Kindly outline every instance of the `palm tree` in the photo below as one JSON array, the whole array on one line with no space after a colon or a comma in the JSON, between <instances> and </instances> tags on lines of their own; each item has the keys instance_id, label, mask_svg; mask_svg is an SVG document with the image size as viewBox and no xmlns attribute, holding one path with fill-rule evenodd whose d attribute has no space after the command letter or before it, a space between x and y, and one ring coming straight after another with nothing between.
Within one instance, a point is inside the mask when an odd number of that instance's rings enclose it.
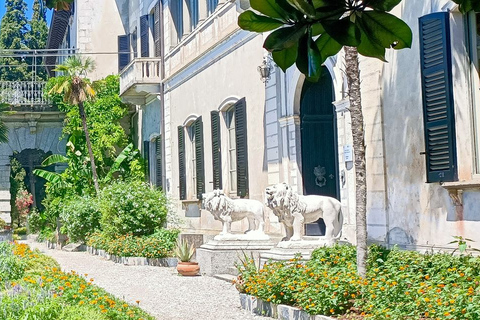
<instances>
[{"instance_id":1,"label":"palm tree","mask_svg":"<svg viewBox=\"0 0 480 320\"><path fill-rule=\"evenodd\" d=\"M56 67L55 71L62 72L64 76L64 81L57 84L51 89L49 93L63 93L65 102L74 105L78 106L83 128L85 135L87 147L90 159L93 178L96 191L98 194L99 190L98 178L88 129L86 120L86 116L84 106L84 102L95 96L95 92L91 87L87 81L85 81L86 74L94 69L94 61L88 57L84 60L76 56L71 57L67 58L63 64Z\"/></svg>"}]
</instances>

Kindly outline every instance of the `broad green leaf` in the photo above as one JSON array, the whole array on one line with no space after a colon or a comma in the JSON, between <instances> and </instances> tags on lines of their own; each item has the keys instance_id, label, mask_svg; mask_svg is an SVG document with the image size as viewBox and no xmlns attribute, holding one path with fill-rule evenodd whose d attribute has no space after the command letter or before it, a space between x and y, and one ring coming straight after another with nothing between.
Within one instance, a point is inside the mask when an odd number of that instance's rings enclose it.
<instances>
[{"instance_id":1,"label":"broad green leaf","mask_svg":"<svg viewBox=\"0 0 480 320\"><path fill-rule=\"evenodd\" d=\"M284 23L278 20L264 16L259 15L251 11L246 11L241 13L238 19L238 24L242 29L250 31L259 32L264 32L273 30L278 28L284 25Z\"/></svg>"},{"instance_id":2,"label":"broad green leaf","mask_svg":"<svg viewBox=\"0 0 480 320\"><path fill-rule=\"evenodd\" d=\"M56 184L57 183L61 182L61 175L57 173L44 170L40 169L36 169L34 170L33 171L33 175L34 174L48 181L48 182Z\"/></svg>"},{"instance_id":3,"label":"broad green leaf","mask_svg":"<svg viewBox=\"0 0 480 320\"><path fill-rule=\"evenodd\" d=\"M476 12L480 12L480 1L476 0L452 0L459 5L459 8L460 12L465 13L466 13L472 10Z\"/></svg>"},{"instance_id":4,"label":"broad green leaf","mask_svg":"<svg viewBox=\"0 0 480 320\"><path fill-rule=\"evenodd\" d=\"M346 17L342 19L334 21L323 21L322 24L329 35L339 43L346 46L350 46L355 47L360 44L361 33L357 25L350 21L350 17Z\"/></svg>"},{"instance_id":5,"label":"broad green leaf","mask_svg":"<svg viewBox=\"0 0 480 320\"><path fill-rule=\"evenodd\" d=\"M58 154L53 154L48 157L42 162L42 166L49 166L53 164L62 163L66 163L68 162L68 158L62 155Z\"/></svg>"},{"instance_id":6,"label":"broad green leaf","mask_svg":"<svg viewBox=\"0 0 480 320\"><path fill-rule=\"evenodd\" d=\"M304 19L304 15L298 10L289 3L288 0L275 0L276 4L283 9L283 10L287 15L288 19L289 19L296 22L300 21Z\"/></svg>"},{"instance_id":7,"label":"broad green leaf","mask_svg":"<svg viewBox=\"0 0 480 320\"><path fill-rule=\"evenodd\" d=\"M299 39L304 35L307 28L307 25L295 25L297 26L287 27L281 28L272 32L266 39L264 43L264 48L269 51L280 51L284 49L289 48L293 46L298 43Z\"/></svg>"},{"instance_id":8,"label":"broad green leaf","mask_svg":"<svg viewBox=\"0 0 480 320\"><path fill-rule=\"evenodd\" d=\"M277 64L285 73L288 68L294 64L297 58L298 52L298 44L295 44L295 45L289 48L285 49L281 51L274 51L272 54L273 59L276 64Z\"/></svg>"},{"instance_id":9,"label":"broad green leaf","mask_svg":"<svg viewBox=\"0 0 480 320\"><path fill-rule=\"evenodd\" d=\"M332 0L313 0L312 2L313 6L315 9L324 8L334 9L344 8L346 4L346 1Z\"/></svg>"},{"instance_id":10,"label":"broad green leaf","mask_svg":"<svg viewBox=\"0 0 480 320\"><path fill-rule=\"evenodd\" d=\"M315 42L315 43L318 48L321 55L321 63L325 62L325 61L328 57L336 55L342 48L343 46L332 38L331 36L326 33L323 33Z\"/></svg>"},{"instance_id":11,"label":"broad green leaf","mask_svg":"<svg viewBox=\"0 0 480 320\"><path fill-rule=\"evenodd\" d=\"M371 0L367 2L367 6L376 10L381 11L390 11L395 7L402 1L400 0Z\"/></svg>"},{"instance_id":12,"label":"broad green leaf","mask_svg":"<svg viewBox=\"0 0 480 320\"><path fill-rule=\"evenodd\" d=\"M107 183L109 181L110 181L113 175L113 174L119 170L122 163L126 160L133 149L133 144L131 143L127 145L117 157L114 162L105 179Z\"/></svg>"},{"instance_id":13,"label":"broad green leaf","mask_svg":"<svg viewBox=\"0 0 480 320\"><path fill-rule=\"evenodd\" d=\"M309 81L317 81L320 77L321 73L322 59L320 52L318 48L311 37L307 34L300 39L299 46L298 54L296 64L299 70L306 76Z\"/></svg>"},{"instance_id":14,"label":"broad green leaf","mask_svg":"<svg viewBox=\"0 0 480 320\"><path fill-rule=\"evenodd\" d=\"M410 48L412 43L413 34L409 26L405 22L393 15L388 13L375 11L364 11L361 16L357 16L357 23L361 23L363 31L367 34L369 39L385 48L392 48L397 49Z\"/></svg>"},{"instance_id":15,"label":"broad green leaf","mask_svg":"<svg viewBox=\"0 0 480 320\"><path fill-rule=\"evenodd\" d=\"M324 33L325 31L324 27L319 23L318 23L311 25L311 32L312 36L317 36Z\"/></svg>"},{"instance_id":16,"label":"broad green leaf","mask_svg":"<svg viewBox=\"0 0 480 320\"><path fill-rule=\"evenodd\" d=\"M361 31L361 41L360 45L357 46L358 53L364 56L377 58L381 60L382 61L387 62L385 58L385 53L386 51L384 47L375 42L371 40L365 31L361 23L358 24L358 25Z\"/></svg>"},{"instance_id":17,"label":"broad green leaf","mask_svg":"<svg viewBox=\"0 0 480 320\"><path fill-rule=\"evenodd\" d=\"M251 7L255 10L269 17L274 18L280 19L284 21L286 20L287 14L276 2L275 0L250 0Z\"/></svg>"},{"instance_id":18,"label":"broad green leaf","mask_svg":"<svg viewBox=\"0 0 480 320\"><path fill-rule=\"evenodd\" d=\"M311 18L314 18L316 13L314 8L311 4L306 1L308 0L287 0L290 4L301 12L305 15Z\"/></svg>"}]
</instances>

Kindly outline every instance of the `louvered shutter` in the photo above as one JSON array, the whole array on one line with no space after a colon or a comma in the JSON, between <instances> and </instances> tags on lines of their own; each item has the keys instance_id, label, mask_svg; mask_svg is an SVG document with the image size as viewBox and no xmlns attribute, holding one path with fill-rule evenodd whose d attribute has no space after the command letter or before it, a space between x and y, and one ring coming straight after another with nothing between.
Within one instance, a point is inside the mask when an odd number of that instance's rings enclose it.
<instances>
[{"instance_id":1,"label":"louvered shutter","mask_svg":"<svg viewBox=\"0 0 480 320\"><path fill-rule=\"evenodd\" d=\"M160 57L161 55L161 12L160 1L158 1L154 9L154 45L155 57Z\"/></svg>"},{"instance_id":2,"label":"louvered shutter","mask_svg":"<svg viewBox=\"0 0 480 320\"><path fill-rule=\"evenodd\" d=\"M204 153L203 130L203 126L202 117L200 117L194 122L195 138L195 142L196 172L196 190L197 198L201 200L202 199L202 195L205 191L205 181L204 158Z\"/></svg>"},{"instance_id":3,"label":"louvered shutter","mask_svg":"<svg viewBox=\"0 0 480 320\"><path fill-rule=\"evenodd\" d=\"M217 7L218 5L218 0L208 0L208 11L209 13L213 13Z\"/></svg>"},{"instance_id":4,"label":"louvered shutter","mask_svg":"<svg viewBox=\"0 0 480 320\"><path fill-rule=\"evenodd\" d=\"M222 189L222 181L221 158L221 136L220 119L219 112L215 111L211 111L211 120L212 142L212 153L213 175L213 189Z\"/></svg>"},{"instance_id":5,"label":"louvered shutter","mask_svg":"<svg viewBox=\"0 0 480 320\"><path fill-rule=\"evenodd\" d=\"M163 187L162 180L162 153L163 155L162 148L162 139L161 134L160 136L156 138L155 144L156 154L155 152L156 158L155 156L156 164L155 162L156 168L156 186L161 188Z\"/></svg>"},{"instance_id":6,"label":"louvered shutter","mask_svg":"<svg viewBox=\"0 0 480 320\"><path fill-rule=\"evenodd\" d=\"M118 36L118 64L119 72L120 72L129 64L130 60L130 46L129 35L120 35L122 36Z\"/></svg>"},{"instance_id":7,"label":"louvered shutter","mask_svg":"<svg viewBox=\"0 0 480 320\"><path fill-rule=\"evenodd\" d=\"M133 53L134 58L137 58L138 54L137 37L137 30L136 26L134 30L131 34L131 45Z\"/></svg>"},{"instance_id":8,"label":"louvered shutter","mask_svg":"<svg viewBox=\"0 0 480 320\"><path fill-rule=\"evenodd\" d=\"M247 134L247 125L246 102L244 98L235 103L235 124L236 144L237 176L237 195L243 198L248 196L249 192L248 169L248 157Z\"/></svg>"},{"instance_id":9,"label":"louvered shutter","mask_svg":"<svg viewBox=\"0 0 480 320\"><path fill-rule=\"evenodd\" d=\"M145 163L145 180L149 182L150 182L149 175L149 167L150 143L149 141L144 141L143 144L143 156Z\"/></svg>"},{"instance_id":10,"label":"louvered shutter","mask_svg":"<svg viewBox=\"0 0 480 320\"><path fill-rule=\"evenodd\" d=\"M426 154L427 182L436 182L457 181L457 175L454 106L452 76L451 45L449 19L449 12L441 12L428 15L420 18L420 45L421 67L423 99L424 127Z\"/></svg>"},{"instance_id":11,"label":"louvered shutter","mask_svg":"<svg viewBox=\"0 0 480 320\"><path fill-rule=\"evenodd\" d=\"M186 170L185 147L185 137L184 130L183 126L179 126L178 129L178 144L179 166L179 194L180 200L185 200L186 198Z\"/></svg>"},{"instance_id":12,"label":"louvered shutter","mask_svg":"<svg viewBox=\"0 0 480 320\"><path fill-rule=\"evenodd\" d=\"M148 15L145 15L140 17L140 27L141 45L141 49L140 47L141 53L141 57L149 57L149 28Z\"/></svg>"}]
</instances>

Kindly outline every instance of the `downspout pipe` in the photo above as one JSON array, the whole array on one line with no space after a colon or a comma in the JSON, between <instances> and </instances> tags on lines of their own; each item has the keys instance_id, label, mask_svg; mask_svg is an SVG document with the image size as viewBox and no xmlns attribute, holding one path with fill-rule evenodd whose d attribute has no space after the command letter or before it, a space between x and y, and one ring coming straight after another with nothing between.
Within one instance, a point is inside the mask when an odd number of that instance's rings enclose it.
<instances>
[{"instance_id":1,"label":"downspout pipe","mask_svg":"<svg viewBox=\"0 0 480 320\"><path fill-rule=\"evenodd\" d=\"M160 73L161 78L160 87L160 95L161 113L160 130L162 137L161 141L162 155L162 174L161 172L162 180L162 185L165 192L169 192L170 187L167 183L166 174L166 161L165 157L166 153L165 134L165 93L164 89L165 69L165 56L164 33L164 5L163 0L159 0L160 10L160 57L161 61L160 68Z\"/></svg>"}]
</instances>

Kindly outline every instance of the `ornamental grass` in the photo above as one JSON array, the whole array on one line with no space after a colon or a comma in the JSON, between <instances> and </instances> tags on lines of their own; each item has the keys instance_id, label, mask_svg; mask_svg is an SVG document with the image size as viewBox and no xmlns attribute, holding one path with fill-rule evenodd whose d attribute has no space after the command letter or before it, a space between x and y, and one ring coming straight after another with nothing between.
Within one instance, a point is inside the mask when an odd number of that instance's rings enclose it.
<instances>
[{"instance_id":1,"label":"ornamental grass","mask_svg":"<svg viewBox=\"0 0 480 320\"><path fill-rule=\"evenodd\" d=\"M154 319L138 307L127 303L114 297L93 284L94 279L88 277L88 274L79 274L74 271L62 272L54 260L47 260L39 251L32 251L26 244L14 244L9 246L13 257L18 260L23 267L13 280L13 278L0 280L4 289L0 294L0 319L12 320L17 319L31 319L54 320L58 319L75 320L85 319L94 320L112 319L119 320L127 319L150 320ZM52 267L47 265L42 270L38 267L38 263L31 263L35 260L39 261L44 260L56 266ZM31 265L36 267L30 270Z\"/></svg>"},{"instance_id":2,"label":"ornamental grass","mask_svg":"<svg viewBox=\"0 0 480 320\"><path fill-rule=\"evenodd\" d=\"M368 319L480 319L480 258L467 255L454 256L446 253L434 253L422 254L417 252L385 249L378 246L371 246L368 264L368 275L364 280L356 274L356 250L354 246L337 246L315 249L309 262L301 262L300 257L284 262L270 262L258 270L251 259L246 259L236 267L240 270L236 286L239 291L256 296L271 303L293 305L309 313L343 317L347 315Z\"/></svg>"}]
</instances>

